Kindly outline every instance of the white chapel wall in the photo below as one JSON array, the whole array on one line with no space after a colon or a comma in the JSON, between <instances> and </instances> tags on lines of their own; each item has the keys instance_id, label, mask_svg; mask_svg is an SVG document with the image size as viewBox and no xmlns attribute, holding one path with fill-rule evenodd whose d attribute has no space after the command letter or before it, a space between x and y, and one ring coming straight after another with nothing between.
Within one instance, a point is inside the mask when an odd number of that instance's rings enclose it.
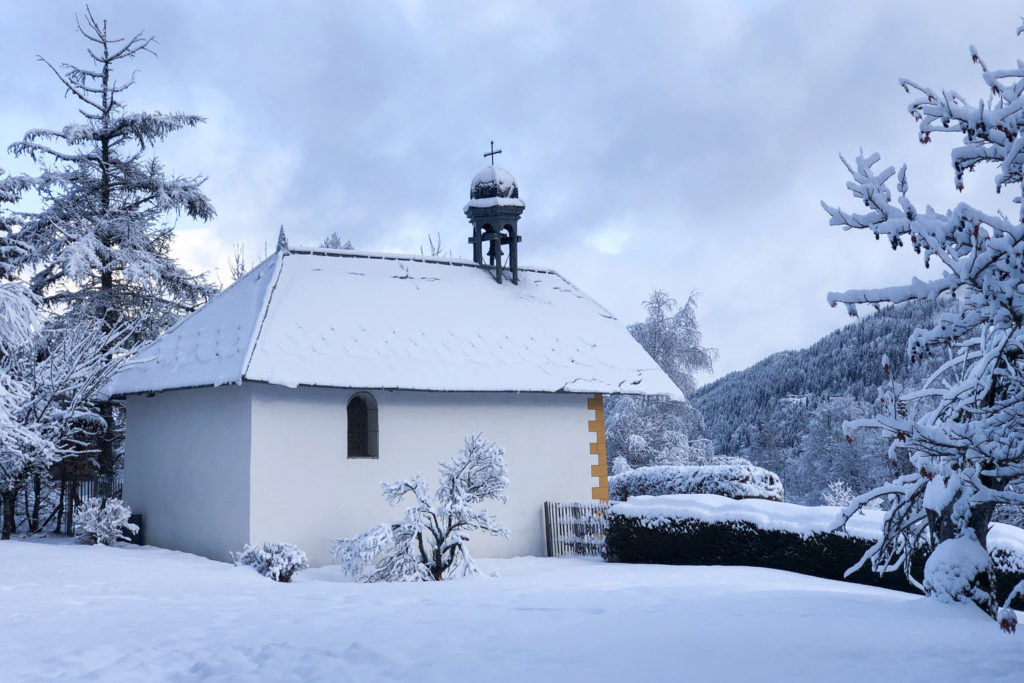
<instances>
[{"instance_id":1,"label":"white chapel wall","mask_svg":"<svg viewBox=\"0 0 1024 683\"><path fill-rule=\"evenodd\" d=\"M249 507L250 389L248 385L169 391L150 396L132 396L128 397L124 497L134 512L143 513L146 543L197 554L223 561L230 561L229 552L240 550L249 537Z\"/></svg>"},{"instance_id":2,"label":"white chapel wall","mask_svg":"<svg viewBox=\"0 0 1024 683\"><path fill-rule=\"evenodd\" d=\"M305 550L314 566L328 563L330 538L351 536L380 522L400 519L403 508L390 508L380 495L380 482L422 474L433 489L436 485L438 461L451 458L462 448L465 435L478 431L504 448L511 481L508 504L492 503L485 507L513 532L508 540L483 535L472 540L471 551L478 556L544 555L545 549L542 516L542 501L588 501L598 481L590 474L597 457L590 454L588 396L575 394L456 393L399 391L373 391L379 410L380 459L347 459L347 401L354 391L303 387L292 389L268 385L252 385L252 451L250 533L252 542L276 540L294 543Z\"/></svg>"}]
</instances>

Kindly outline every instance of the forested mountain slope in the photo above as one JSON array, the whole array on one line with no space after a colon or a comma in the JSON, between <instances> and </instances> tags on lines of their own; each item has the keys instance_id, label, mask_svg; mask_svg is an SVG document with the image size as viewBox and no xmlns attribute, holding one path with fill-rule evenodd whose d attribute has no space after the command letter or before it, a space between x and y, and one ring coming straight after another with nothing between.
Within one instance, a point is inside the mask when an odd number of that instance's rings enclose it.
<instances>
[{"instance_id":1,"label":"forested mountain slope","mask_svg":"<svg viewBox=\"0 0 1024 683\"><path fill-rule=\"evenodd\" d=\"M859 319L802 350L777 353L744 370L734 372L699 389L690 401L703 415L707 437L713 440L717 454L742 456L783 476L788 499L811 503L819 502L821 492L830 480L843 479L860 491L888 476L883 445L865 435L848 444L841 432L841 421L871 413L879 384L883 381L882 355L888 355L897 378L920 373L921 369L909 368L905 350L908 338L915 328L928 327L938 307L928 302L895 305Z\"/></svg>"}]
</instances>

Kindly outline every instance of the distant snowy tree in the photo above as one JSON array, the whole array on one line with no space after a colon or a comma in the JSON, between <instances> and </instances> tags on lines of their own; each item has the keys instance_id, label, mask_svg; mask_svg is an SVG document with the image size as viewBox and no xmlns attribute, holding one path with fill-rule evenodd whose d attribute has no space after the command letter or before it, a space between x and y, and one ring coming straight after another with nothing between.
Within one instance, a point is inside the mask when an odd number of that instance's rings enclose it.
<instances>
[{"instance_id":1,"label":"distant snowy tree","mask_svg":"<svg viewBox=\"0 0 1024 683\"><path fill-rule=\"evenodd\" d=\"M614 476L627 473L632 470L625 457L621 456L613 458L611 469L609 475Z\"/></svg>"},{"instance_id":2,"label":"distant snowy tree","mask_svg":"<svg viewBox=\"0 0 1024 683\"><path fill-rule=\"evenodd\" d=\"M850 504L854 498L854 493L849 484L840 479L830 481L822 495L822 501L824 505L844 508Z\"/></svg>"},{"instance_id":3,"label":"distant snowy tree","mask_svg":"<svg viewBox=\"0 0 1024 683\"><path fill-rule=\"evenodd\" d=\"M333 232L322 240L319 245L322 248L351 250L354 248L350 240L343 241L337 232Z\"/></svg>"},{"instance_id":4,"label":"distant snowy tree","mask_svg":"<svg viewBox=\"0 0 1024 683\"><path fill-rule=\"evenodd\" d=\"M232 281L236 281L244 275L248 270L245 257L244 243L235 243L233 246L233 251L228 263L228 270Z\"/></svg>"},{"instance_id":5,"label":"distant snowy tree","mask_svg":"<svg viewBox=\"0 0 1024 683\"><path fill-rule=\"evenodd\" d=\"M425 256L436 257L440 257L445 256L450 258L452 254L450 250L445 250L442 244L440 233L437 233L435 242L434 237L428 234L428 245L426 250L422 245L420 248L420 254Z\"/></svg>"},{"instance_id":6,"label":"distant snowy tree","mask_svg":"<svg viewBox=\"0 0 1024 683\"><path fill-rule=\"evenodd\" d=\"M815 504L829 489L829 483L839 480L856 492L863 492L889 480L894 473L886 457L887 441L875 432L867 431L846 435L842 427L847 421L868 417L874 409L870 405L849 397L828 397L810 408L806 416L807 427L785 470L788 495L794 500L808 504Z\"/></svg>"},{"instance_id":7,"label":"distant snowy tree","mask_svg":"<svg viewBox=\"0 0 1024 683\"><path fill-rule=\"evenodd\" d=\"M646 320L629 326L629 331L687 397L691 396L696 389L695 372L711 372L717 354L717 350L702 346L702 337L696 317L697 292L692 292L684 305L680 308L677 301L664 291L656 289L644 303L648 316Z\"/></svg>"},{"instance_id":8,"label":"distant snowy tree","mask_svg":"<svg viewBox=\"0 0 1024 683\"><path fill-rule=\"evenodd\" d=\"M632 467L679 464L697 464L713 456L712 442L693 436L700 433L703 425L701 416L689 403L654 397L619 395L606 399L609 406L606 412L606 435L607 449L612 460L621 457Z\"/></svg>"},{"instance_id":9,"label":"distant snowy tree","mask_svg":"<svg viewBox=\"0 0 1024 683\"><path fill-rule=\"evenodd\" d=\"M1024 472L1024 213L1014 220L961 203L944 213L929 207L920 212L909 199L906 168L875 170L879 155L860 156L847 167L853 179L846 185L867 210L859 215L823 204L833 226L871 232L894 249L909 246L922 255L926 265L937 263L942 270L933 280L875 290L855 290L828 296L831 303L844 303L852 313L857 305L952 297L955 306L930 329L917 329L908 346L912 359L934 353L948 359L916 390L894 390L884 415L851 423L850 429L877 429L892 438L890 453L906 452L914 467L913 472L859 497L844 512L846 519L871 499L887 494L893 502L885 517L882 537L864 557L879 572L909 565L910 552L924 541L932 550L922 582L927 593L947 600L972 600L1010 631L1017 625L1013 610L997 611L991 562L986 551L989 525L996 506L1024 504L1024 495L1008 486ZM919 122L920 141L927 144L933 134L956 132L963 137L951 155L956 187L963 188L963 173L989 163L996 165L995 189L1011 188L1020 203L1024 175L1024 69L990 70L972 48L972 59L979 64L988 98L973 102L950 90L938 92L903 79L904 89L917 95L908 109ZM895 176L899 198L894 202L889 183Z\"/></svg>"},{"instance_id":10,"label":"distant snowy tree","mask_svg":"<svg viewBox=\"0 0 1024 683\"><path fill-rule=\"evenodd\" d=\"M612 395L605 400L606 434L609 458L623 457L634 467L679 464L698 464L713 456L713 444L708 440L699 438L703 431L703 418L689 402L644 396ZM629 331L687 397L696 389L694 373L711 370L717 351L701 346L701 335L696 318L696 292L692 293L685 306L677 310L677 302L662 290L655 290L644 303L648 316L646 320L629 326Z\"/></svg>"},{"instance_id":11,"label":"distant snowy tree","mask_svg":"<svg viewBox=\"0 0 1024 683\"><path fill-rule=\"evenodd\" d=\"M215 216L213 207L201 189L204 178L170 176L149 150L173 132L198 125L203 119L192 114L127 111L122 94L135 83L133 76L117 81L114 69L152 50L153 40L138 34L127 40L109 35L106 22L98 20L87 9L78 31L91 44L88 53L92 63L84 67L65 64L58 68L43 59L79 106L83 119L58 129L34 128L7 149L13 155L31 160L38 166L40 174L11 176L0 180L0 197L12 202L33 193L38 201L4 218L6 225L18 225L17 238L29 247L15 265L30 275L31 288L53 312L101 321L105 333L124 321L145 321L132 327L138 340L151 338L203 301L214 291L208 282L182 269L169 254L174 232L168 218L182 214L205 221ZM101 442L100 467L107 472L115 466L114 433L109 429ZM102 407L103 416L112 430L114 408L109 402Z\"/></svg>"},{"instance_id":12,"label":"distant snowy tree","mask_svg":"<svg viewBox=\"0 0 1024 683\"><path fill-rule=\"evenodd\" d=\"M407 509L403 521L374 527L355 538L337 540L333 553L336 560L341 562L344 571L360 581L408 581L441 580L477 574L479 571L467 548L470 532L479 531L506 537L510 531L499 524L496 518L476 506L488 500L508 501L504 493L509 483L502 447L486 440L479 433L466 438L465 447L458 456L439 465L439 487L432 497L426 483L420 476L382 484L383 496L393 506L410 495L414 504Z\"/></svg>"}]
</instances>

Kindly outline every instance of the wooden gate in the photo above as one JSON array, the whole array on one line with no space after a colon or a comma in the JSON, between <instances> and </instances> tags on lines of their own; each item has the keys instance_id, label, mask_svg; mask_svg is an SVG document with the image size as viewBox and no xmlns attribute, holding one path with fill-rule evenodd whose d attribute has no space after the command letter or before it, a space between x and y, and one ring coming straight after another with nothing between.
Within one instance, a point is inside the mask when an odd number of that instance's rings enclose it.
<instances>
[{"instance_id":1,"label":"wooden gate","mask_svg":"<svg viewBox=\"0 0 1024 683\"><path fill-rule=\"evenodd\" d=\"M604 553L608 504L599 502L581 503L566 503L544 502L544 516L546 532L547 552L549 557L571 556L602 557Z\"/></svg>"}]
</instances>

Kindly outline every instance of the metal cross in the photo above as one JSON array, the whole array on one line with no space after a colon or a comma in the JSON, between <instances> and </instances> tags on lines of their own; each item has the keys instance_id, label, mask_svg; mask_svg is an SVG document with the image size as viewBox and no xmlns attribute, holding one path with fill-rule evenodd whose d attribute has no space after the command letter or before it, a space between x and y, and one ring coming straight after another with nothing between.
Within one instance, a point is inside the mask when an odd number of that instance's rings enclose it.
<instances>
[{"instance_id":1,"label":"metal cross","mask_svg":"<svg viewBox=\"0 0 1024 683\"><path fill-rule=\"evenodd\" d=\"M491 151L482 155L486 157L491 157L491 161L492 167L494 164L494 155L502 153L502 149L494 150L494 141L492 140L490 144Z\"/></svg>"}]
</instances>

